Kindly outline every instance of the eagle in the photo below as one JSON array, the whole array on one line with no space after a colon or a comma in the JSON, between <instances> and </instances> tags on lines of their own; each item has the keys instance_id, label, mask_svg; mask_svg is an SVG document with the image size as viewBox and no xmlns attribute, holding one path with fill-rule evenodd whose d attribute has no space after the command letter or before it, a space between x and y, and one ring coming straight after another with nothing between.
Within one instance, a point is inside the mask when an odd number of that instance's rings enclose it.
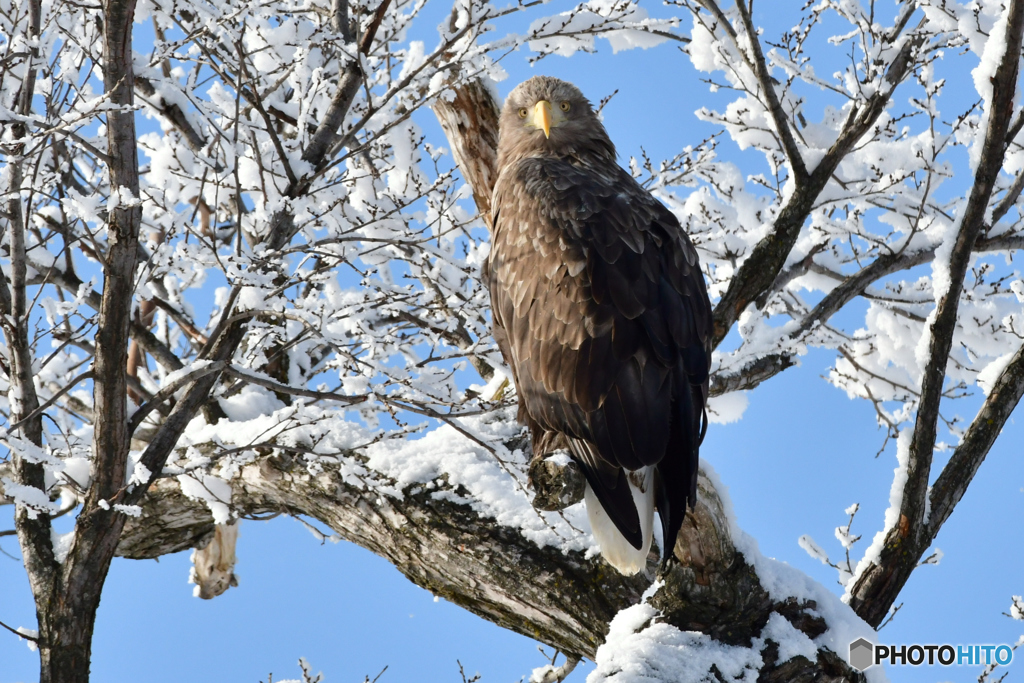
<instances>
[{"instance_id":1,"label":"eagle","mask_svg":"<svg viewBox=\"0 0 1024 683\"><path fill-rule=\"evenodd\" d=\"M711 307L696 250L675 216L617 163L615 148L592 106L576 86L553 77L536 76L520 84L508 96L500 116L496 182L491 199L492 241L484 276L491 295L493 335L511 370L519 399L519 420L530 429L534 458L563 452L574 460L586 477L585 503L593 532L605 559L624 575L644 570L652 542L654 511L659 513L664 538L663 558L670 559L686 512L696 501L699 448L706 430L712 321Z\"/></svg>"}]
</instances>

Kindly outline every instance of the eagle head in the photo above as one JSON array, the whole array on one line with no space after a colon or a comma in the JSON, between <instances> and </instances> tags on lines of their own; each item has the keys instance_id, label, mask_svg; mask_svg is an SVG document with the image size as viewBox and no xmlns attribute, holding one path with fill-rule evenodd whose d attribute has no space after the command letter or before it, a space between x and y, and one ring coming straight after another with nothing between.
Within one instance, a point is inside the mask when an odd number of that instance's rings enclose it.
<instances>
[{"instance_id":1,"label":"eagle head","mask_svg":"<svg viewBox=\"0 0 1024 683\"><path fill-rule=\"evenodd\" d=\"M498 167L517 158L539 156L580 157L594 155L615 160L615 149L591 104L577 87L570 83L549 76L536 76L517 86L509 95L501 113L498 151L499 157Z\"/></svg>"}]
</instances>

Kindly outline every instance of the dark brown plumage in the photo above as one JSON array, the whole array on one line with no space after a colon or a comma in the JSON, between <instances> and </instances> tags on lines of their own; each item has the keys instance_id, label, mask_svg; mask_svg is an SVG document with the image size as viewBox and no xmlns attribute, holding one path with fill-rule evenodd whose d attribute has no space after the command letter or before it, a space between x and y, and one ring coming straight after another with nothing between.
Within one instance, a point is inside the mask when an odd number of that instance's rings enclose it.
<instances>
[{"instance_id":1,"label":"dark brown plumage","mask_svg":"<svg viewBox=\"0 0 1024 683\"><path fill-rule=\"evenodd\" d=\"M487 277L492 299L495 338L513 371L520 402L520 420L531 428L535 456L565 449L584 471L588 482L587 509L604 556L625 574L642 570L650 544L654 503L659 511L669 558L687 506L695 502L699 445L704 431L710 354L711 309L695 249L673 215L616 163L614 147L589 103L575 86L554 78L535 77L518 86L508 98L501 114L497 180L492 200L493 232Z\"/></svg>"}]
</instances>

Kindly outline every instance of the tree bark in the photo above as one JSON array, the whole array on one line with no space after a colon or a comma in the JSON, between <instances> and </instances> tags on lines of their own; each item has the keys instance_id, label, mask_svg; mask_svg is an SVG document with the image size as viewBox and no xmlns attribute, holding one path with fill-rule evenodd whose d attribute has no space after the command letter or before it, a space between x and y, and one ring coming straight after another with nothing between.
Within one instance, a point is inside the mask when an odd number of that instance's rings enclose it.
<instances>
[{"instance_id":1,"label":"tree bark","mask_svg":"<svg viewBox=\"0 0 1024 683\"><path fill-rule=\"evenodd\" d=\"M39 629L40 683L88 681L93 631L100 595L126 517L105 503L125 487L130 437L127 427L127 384L125 372L142 210L140 199L137 145L134 116L134 77L132 63L132 30L136 0L108 0L104 4L104 52L102 65L105 91L113 107L107 113L106 123L112 206L108 213L106 258L103 264L104 283L99 313L93 370L94 394L93 480L76 523L72 545L62 566L54 562L58 577L51 590L35 593Z\"/></svg>"},{"instance_id":2,"label":"tree bark","mask_svg":"<svg viewBox=\"0 0 1024 683\"><path fill-rule=\"evenodd\" d=\"M941 296L930 328L928 363L924 370L919 404L908 456L907 479L900 502L899 522L887 532L879 557L858 576L851 592L850 604L873 626L882 623L906 582L931 544L952 508L948 505L934 522L928 518L932 458L936 440L940 404L946 377L946 369L955 332L963 283L979 235L984 227L996 181L1004 162L1017 88L1021 47L1024 36L1024 0L1013 0L1008 10L1004 51L991 82L993 89L988 108L988 123L974 182L953 246L948 266L949 288ZM1000 378L999 385L1005 388L987 401L978 417L987 421L977 429L978 418L968 432L972 435L989 431L997 417L1007 418L1021 396L1021 354L1019 350L1015 359ZM962 441L954 456L968 450L973 465L959 469L958 474L974 474L994 440L993 433L981 448L963 448L970 442ZM1004 409L1005 417L989 409L994 398ZM960 482L959 499L970 480ZM944 492L949 488L948 477L942 477Z\"/></svg>"},{"instance_id":3,"label":"tree bark","mask_svg":"<svg viewBox=\"0 0 1024 683\"><path fill-rule=\"evenodd\" d=\"M366 466L366 456L355 451L335 464L324 463L319 474L310 474L304 460L282 453L268 454L245 466L232 481L231 508L243 517L273 513L308 516L330 527L337 535L387 559L412 582L500 626L545 643L570 656L594 657L616 612L638 602L651 581L648 575L621 576L599 557L587 559L582 552L537 546L518 530L475 512L443 475L430 487L411 485L399 495L385 494L375 486L352 481L352 468ZM824 621L809 612L815 605L771 599L748 562L734 547L727 518L716 489L701 472L697 510L687 518L677 543L676 562L661 577L666 583L651 600L666 621L683 629L703 632L724 643L750 645L775 611L813 639L825 631ZM205 503L184 497L176 480L163 478L152 487L143 502L143 516L128 521L117 550L118 555L134 559L148 559L202 545L215 527ZM764 646L762 680L862 680L835 652L822 648L815 663L803 658L778 663L769 643ZM657 571L657 550L649 558L648 573ZM511 449L527 447L524 438L505 445Z\"/></svg>"},{"instance_id":4,"label":"tree bark","mask_svg":"<svg viewBox=\"0 0 1024 683\"><path fill-rule=\"evenodd\" d=\"M470 187L478 210L490 229L491 194L496 180L499 108L487 86L481 80L475 80L453 89L455 94L451 99L440 98L433 104L433 110L452 148L452 156Z\"/></svg>"}]
</instances>

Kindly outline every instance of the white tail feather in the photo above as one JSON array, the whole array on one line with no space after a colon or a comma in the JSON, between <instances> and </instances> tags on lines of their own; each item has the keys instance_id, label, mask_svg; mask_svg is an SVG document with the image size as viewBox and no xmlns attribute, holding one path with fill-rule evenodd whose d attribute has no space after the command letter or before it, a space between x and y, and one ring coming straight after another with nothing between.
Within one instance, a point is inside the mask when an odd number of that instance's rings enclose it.
<instances>
[{"instance_id":1,"label":"white tail feather","mask_svg":"<svg viewBox=\"0 0 1024 683\"><path fill-rule=\"evenodd\" d=\"M653 482L653 467L646 467L627 475L634 503L638 512L643 540L641 549L634 548L618 530L607 514L589 485L586 486L585 498L587 511L593 534L600 547L602 556L623 575L633 575L644 569L652 541L655 500Z\"/></svg>"}]
</instances>

